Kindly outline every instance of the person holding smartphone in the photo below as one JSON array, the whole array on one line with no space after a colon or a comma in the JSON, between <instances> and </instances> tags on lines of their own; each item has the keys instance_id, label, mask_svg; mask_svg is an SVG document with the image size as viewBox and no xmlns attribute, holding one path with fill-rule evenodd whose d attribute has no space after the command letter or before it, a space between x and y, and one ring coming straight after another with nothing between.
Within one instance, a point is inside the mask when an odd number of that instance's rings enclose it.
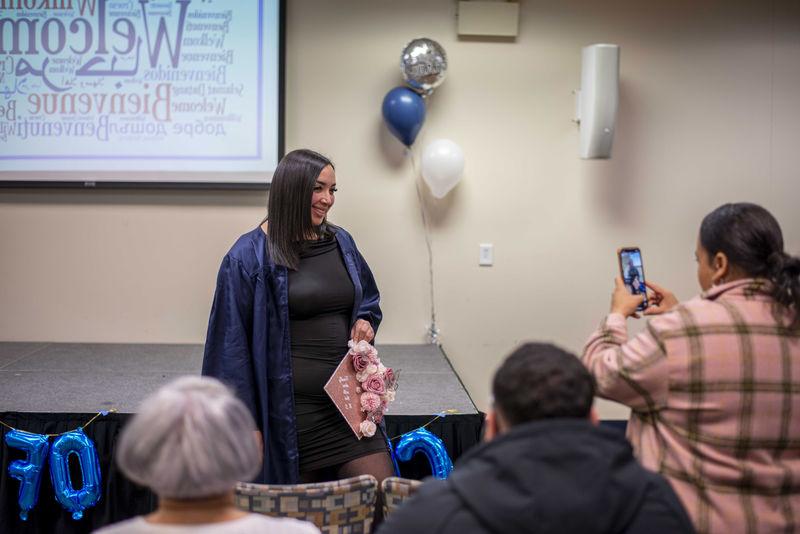
<instances>
[{"instance_id":1,"label":"person holding smartphone","mask_svg":"<svg viewBox=\"0 0 800 534\"><path fill-rule=\"evenodd\" d=\"M671 292L647 280L650 293L644 315L653 316L640 334L628 340L625 318L634 316L646 296L631 294L621 277L617 277L609 314L588 340L581 359L598 382L598 395L628 405L632 411L626 432L642 465L666 476L687 509L698 532L790 532L800 529L800 319L800 259L786 253L780 225L766 209L748 202L720 206L703 219L696 248L698 282L703 293L681 304Z\"/></svg>"}]
</instances>

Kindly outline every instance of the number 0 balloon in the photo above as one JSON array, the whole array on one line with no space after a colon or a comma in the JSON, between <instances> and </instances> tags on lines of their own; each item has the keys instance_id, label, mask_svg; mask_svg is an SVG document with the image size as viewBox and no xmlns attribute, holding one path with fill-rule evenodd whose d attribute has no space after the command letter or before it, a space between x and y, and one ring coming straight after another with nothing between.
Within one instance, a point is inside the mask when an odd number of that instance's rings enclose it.
<instances>
[{"instance_id":1,"label":"number 0 balloon","mask_svg":"<svg viewBox=\"0 0 800 534\"><path fill-rule=\"evenodd\" d=\"M57 501L67 510L72 513L72 518L76 520L83 518L84 509L96 505L100 498L102 492L99 459L93 442L79 429L62 434L54 441L50 454L50 474ZM70 454L75 454L79 461L83 486L79 489L74 488L69 472L69 458Z\"/></svg>"}]
</instances>

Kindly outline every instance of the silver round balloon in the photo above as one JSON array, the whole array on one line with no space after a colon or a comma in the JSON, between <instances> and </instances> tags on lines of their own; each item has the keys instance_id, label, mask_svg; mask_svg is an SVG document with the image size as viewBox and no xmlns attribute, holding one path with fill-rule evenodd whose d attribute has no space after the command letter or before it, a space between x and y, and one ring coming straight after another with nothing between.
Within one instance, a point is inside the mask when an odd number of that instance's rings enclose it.
<instances>
[{"instance_id":1,"label":"silver round balloon","mask_svg":"<svg viewBox=\"0 0 800 534\"><path fill-rule=\"evenodd\" d=\"M400 66L407 84L414 90L427 95L432 93L433 89L439 86L445 80L447 69L447 57L444 49L434 40L426 38L418 38L413 40L404 47L401 57Z\"/></svg>"}]
</instances>

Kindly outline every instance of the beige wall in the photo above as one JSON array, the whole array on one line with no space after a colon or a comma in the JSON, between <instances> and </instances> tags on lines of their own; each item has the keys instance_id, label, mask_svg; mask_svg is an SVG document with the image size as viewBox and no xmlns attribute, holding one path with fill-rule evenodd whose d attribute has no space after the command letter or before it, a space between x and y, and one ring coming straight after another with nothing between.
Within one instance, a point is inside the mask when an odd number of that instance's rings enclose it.
<instances>
[{"instance_id":1,"label":"beige wall","mask_svg":"<svg viewBox=\"0 0 800 534\"><path fill-rule=\"evenodd\" d=\"M381 286L385 319L378 336L381 343L421 343L428 323L427 262L410 161L381 125L380 104L385 92L399 83L398 58L403 44L414 36L430 36L446 47L450 62L448 78L429 101L429 116L414 151L438 136L453 139L463 147L468 163L462 184L443 201L427 200L433 221L437 308L442 344L479 407L486 408L490 375L504 354L523 339L552 340L576 351L607 310L618 245L641 245L648 276L687 298L697 291L692 250L699 221L707 211L726 201L749 200L768 206L783 224L789 250L800 253L799 169L800 165L800 5L796 2L654 2L521 1L520 37L514 42L456 39L456 1L361 1L289 0L287 40L287 148L310 146L329 154L337 164L340 191L332 219L352 231ZM266 194L255 192L140 191L4 191L0 191L0 340L152 342L203 342L217 264L236 236L256 225L264 213ZM621 106L612 161L579 161L571 91L579 86L580 48L595 41L621 44ZM478 268L478 243L495 244L495 267ZM613 417L625 413L604 404L603 415Z\"/></svg>"}]
</instances>

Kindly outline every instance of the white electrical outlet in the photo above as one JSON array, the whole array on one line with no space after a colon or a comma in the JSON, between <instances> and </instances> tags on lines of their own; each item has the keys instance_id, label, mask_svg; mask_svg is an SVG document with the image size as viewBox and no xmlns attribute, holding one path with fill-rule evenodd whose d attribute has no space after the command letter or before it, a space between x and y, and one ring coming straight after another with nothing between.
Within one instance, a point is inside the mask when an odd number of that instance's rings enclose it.
<instances>
[{"instance_id":1,"label":"white electrical outlet","mask_svg":"<svg viewBox=\"0 0 800 534\"><path fill-rule=\"evenodd\" d=\"M493 266L493 244L485 244L479 244L479 266Z\"/></svg>"}]
</instances>

